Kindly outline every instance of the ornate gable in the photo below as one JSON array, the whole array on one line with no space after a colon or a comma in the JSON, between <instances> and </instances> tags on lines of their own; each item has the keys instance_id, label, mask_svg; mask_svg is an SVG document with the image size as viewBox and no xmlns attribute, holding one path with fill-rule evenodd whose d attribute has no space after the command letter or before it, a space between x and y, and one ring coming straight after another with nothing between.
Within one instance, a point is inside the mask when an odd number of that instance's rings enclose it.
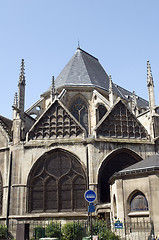
<instances>
[{"instance_id":1,"label":"ornate gable","mask_svg":"<svg viewBox=\"0 0 159 240\"><path fill-rule=\"evenodd\" d=\"M98 137L102 137L121 138L142 139L148 139L148 134L145 128L144 127L137 119L121 100L116 103L116 104L105 116L99 123L96 128L97 136Z\"/></svg>"},{"instance_id":2,"label":"ornate gable","mask_svg":"<svg viewBox=\"0 0 159 240\"><path fill-rule=\"evenodd\" d=\"M85 133L84 129L71 114L63 105L59 100L56 100L50 107L39 119L33 126L29 132L28 136L28 140L46 139L65 138L70 138L83 137Z\"/></svg>"}]
</instances>

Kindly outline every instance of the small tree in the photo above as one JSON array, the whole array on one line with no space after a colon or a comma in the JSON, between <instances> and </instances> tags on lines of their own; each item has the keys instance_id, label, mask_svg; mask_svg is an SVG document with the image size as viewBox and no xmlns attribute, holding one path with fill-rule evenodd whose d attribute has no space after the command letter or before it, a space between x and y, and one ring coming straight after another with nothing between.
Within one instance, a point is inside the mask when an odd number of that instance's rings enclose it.
<instances>
[{"instance_id":1,"label":"small tree","mask_svg":"<svg viewBox=\"0 0 159 240\"><path fill-rule=\"evenodd\" d=\"M103 240L119 240L120 238L120 237L116 235L111 231L107 229L107 230L103 232L100 234L100 238Z\"/></svg>"},{"instance_id":2,"label":"small tree","mask_svg":"<svg viewBox=\"0 0 159 240\"><path fill-rule=\"evenodd\" d=\"M59 238L61 235L61 227L60 223L56 223L52 221L50 224L49 223L45 230L45 233L46 237L54 237Z\"/></svg>"},{"instance_id":3,"label":"small tree","mask_svg":"<svg viewBox=\"0 0 159 240\"><path fill-rule=\"evenodd\" d=\"M101 220L99 220L95 222L92 225L92 231L93 235L98 235L99 237L99 239L106 240L118 240L119 238L119 236L116 236L111 230L107 228L106 222Z\"/></svg>"},{"instance_id":4,"label":"small tree","mask_svg":"<svg viewBox=\"0 0 159 240\"><path fill-rule=\"evenodd\" d=\"M78 240L82 239L82 235L83 229L82 225L79 223L66 223L63 227L62 231L63 233L63 239L66 240Z\"/></svg>"}]
</instances>

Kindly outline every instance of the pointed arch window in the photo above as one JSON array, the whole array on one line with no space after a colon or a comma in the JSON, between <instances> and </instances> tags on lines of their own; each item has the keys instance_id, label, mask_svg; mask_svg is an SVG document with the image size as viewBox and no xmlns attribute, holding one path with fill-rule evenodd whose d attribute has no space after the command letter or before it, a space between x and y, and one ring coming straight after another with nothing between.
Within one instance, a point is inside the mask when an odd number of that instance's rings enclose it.
<instances>
[{"instance_id":1,"label":"pointed arch window","mask_svg":"<svg viewBox=\"0 0 159 240\"><path fill-rule=\"evenodd\" d=\"M130 210L131 212L136 211L148 211L148 202L144 194L140 192L136 192L138 193L135 193L131 199L130 204Z\"/></svg>"},{"instance_id":2,"label":"pointed arch window","mask_svg":"<svg viewBox=\"0 0 159 240\"><path fill-rule=\"evenodd\" d=\"M86 210L86 202L83 197L86 190L86 176L83 169L81 165L74 155L59 149L57 149L41 157L34 166L30 174L28 181L28 212L52 212L67 211L71 211L75 209L82 211Z\"/></svg>"},{"instance_id":3,"label":"pointed arch window","mask_svg":"<svg viewBox=\"0 0 159 240\"><path fill-rule=\"evenodd\" d=\"M102 104L98 105L98 107L96 113L96 123L98 123L103 117L106 113L107 111L106 107Z\"/></svg>"},{"instance_id":4,"label":"pointed arch window","mask_svg":"<svg viewBox=\"0 0 159 240\"><path fill-rule=\"evenodd\" d=\"M88 133L88 110L86 102L80 97L78 97L72 104L70 110L70 111L72 114L80 123L86 130Z\"/></svg>"}]
</instances>

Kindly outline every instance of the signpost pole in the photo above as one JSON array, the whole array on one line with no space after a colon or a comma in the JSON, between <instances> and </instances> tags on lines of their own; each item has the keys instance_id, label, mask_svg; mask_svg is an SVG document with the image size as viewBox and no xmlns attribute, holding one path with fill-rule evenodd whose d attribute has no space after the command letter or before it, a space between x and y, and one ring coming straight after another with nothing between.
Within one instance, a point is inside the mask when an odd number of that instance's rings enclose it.
<instances>
[{"instance_id":1,"label":"signpost pole","mask_svg":"<svg viewBox=\"0 0 159 240\"><path fill-rule=\"evenodd\" d=\"M91 240L93 239L93 233L92 229L93 231L92 226L92 211L90 214L90 221L91 233Z\"/></svg>"},{"instance_id":2,"label":"signpost pole","mask_svg":"<svg viewBox=\"0 0 159 240\"><path fill-rule=\"evenodd\" d=\"M93 203L95 201L96 197L96 193L92 190L88 190L86 191L84 196L86 201L89 202L88 211L89 226L91 235L91 240L93 240L93 236L92 221L92 212L95 212L95 207ZM90 219L89 217L90 215Z\"/></svg>"},{"instance_id":3,"label":"signpost pole","mask_svg":"<svg viewBox=\"0 0 159 240\"><path fill-rule=\"evenodd\" d=\"M90 214L88 210L88 212L87 225L87 230L89 233L90 227Z\"/></svg>"}]
</instances>

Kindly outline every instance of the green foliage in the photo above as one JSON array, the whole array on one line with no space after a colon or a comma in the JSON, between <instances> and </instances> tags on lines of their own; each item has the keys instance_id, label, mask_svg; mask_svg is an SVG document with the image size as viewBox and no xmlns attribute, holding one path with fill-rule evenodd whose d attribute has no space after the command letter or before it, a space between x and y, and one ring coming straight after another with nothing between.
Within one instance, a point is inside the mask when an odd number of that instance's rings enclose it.
<instances>
[{"instance_id":1,"label":"green foliage","mask_svg":"<svg viewBox=\"0 0 159 240\"><path fill-rule=\"evenodd\" d=\"M0 239L8 237L7 236L7 227L4 225L0 225Z\"/></svg>"},{"instance_id":2,"label":"green foliage","mask_svg":"<svg viewBox=\"0 0 159 240\"><path fill-rule=\"evenodd\" d=\"M93 222L92 225L92 234L94 235L98 235L102 233L102 232L106 230L106 223L104 221L100 220Z\"/></svg>"},{"instance_id":3,"label":"green foliage","mask_svg":"<svg viewBox=\"0 0 159 240\"><path fill-rule=\"evenodd\" d=\"M49 224L48 225L45 230L45 233L46 237L51 237L60 238L61 234L61 227L59 223L52 222Z\"/></svg>"},{"instance_id":4,"label":"green foliage","mask_svg":"<svg viewBox=\"0 0 159 240\"><path fill-rule=\"evenodd\" d=\"M100 220L95 222L92 225L92 231L93 235L98 235L99 237L99 239L106 240L117 240L120 238L117 236L107 228L106 223L105 221Z\"/></svg>"},{"instance_id":5,"label":"green foliage","mask_svg":"<svg viewBox=\"0 0 159 240\"><path fill-rule=\"evenodd\" d=\"M102 240L119 240L120 239L119 236L115 235L114 233L107 229L108 230L104 230L106 231L102 232L100 236Z\"/></svg>"},{"instance_id":6,"label":"green foliage","mask_svg":"<svg viewBox=\"0 0 159 240\"><path fill-rule=\"evenodd\" d=\"M63 226L62 230L63 234L63 240L81 240L82 238L83 227L82 226L80 223L67 223Z\"/></svg>"},{"instance_id":7,"label":"green foliage","mask_svg":"<svg viewBox=\"0 0 159 240\"><path fill-rule=\"evenodd\" d=\"M44 228L40 226L38 226L35 228L34 229L34 238L32 239L38 239L42 237L59 238L57 239L68 240L82 240L83 237L87 237L91 235L91 231L88 232L88 229L86 224L78 222L69 222L63 225L61 230L61 224L56 222L52 221ZM99 240L119 240L119 237L109 230L105 221L99 220L95 222L93 222L92 227L92 233L93 235L97 235L99 236ZM1 240L1 236L0 238Z\"/></svg>"}]
</instances>

